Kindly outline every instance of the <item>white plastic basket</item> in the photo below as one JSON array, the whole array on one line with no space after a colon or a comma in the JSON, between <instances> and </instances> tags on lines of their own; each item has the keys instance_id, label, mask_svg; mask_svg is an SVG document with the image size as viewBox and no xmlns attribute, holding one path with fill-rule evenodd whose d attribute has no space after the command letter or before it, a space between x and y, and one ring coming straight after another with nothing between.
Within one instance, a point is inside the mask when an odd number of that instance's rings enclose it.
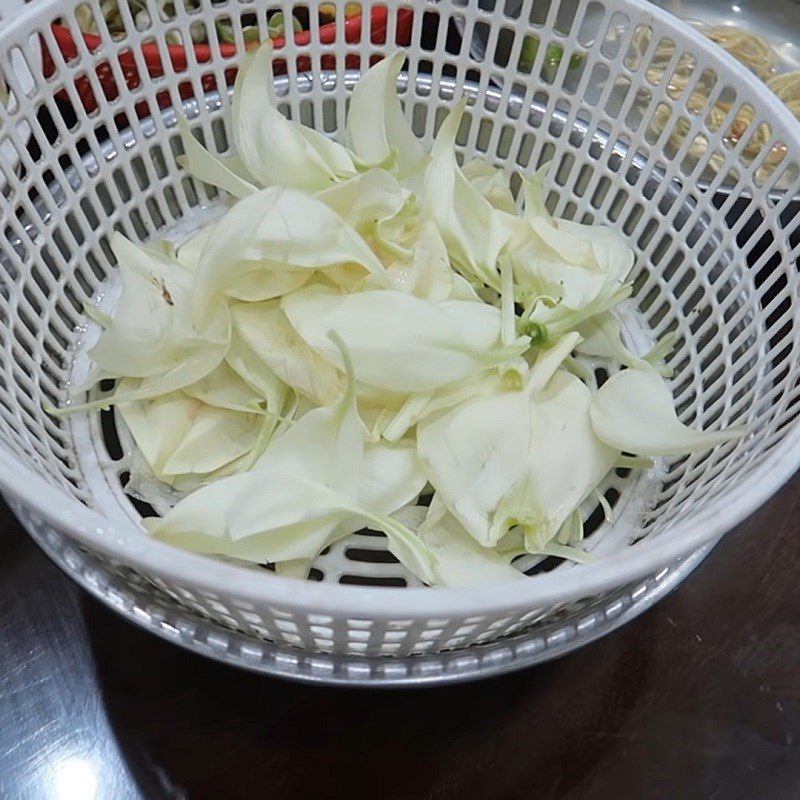
<instances>
[{"instance_id":1,"label":"white plastic basket","mask_svg":"<svg viewBox=\"0 0 800 800\"><path fill-rule=\"evenodd\" d=\"M0 314L0 483L26 525L38 532L59 531L114 566L133 587L149 580L183 605L249 636L310 651L373 657L431 653L483 643L543 622L555 613L652 573L728 530L779 488L800 463L798 339L800 328L796 263L800 249L800 210L792 200L800 188L800 126L759 82L693 30L646 3L628 0L528 0L486 10L487 2L445 0L414 7L392 0L364 6L361 23L337 26L334 42L322 45L314 12L309 46L290 40L274 54L284 69L274 87L287 114L334 135L343 129L347 98L362 65L403 45L409 60L400 82L407 113L419 135L429 142L454 98L465 92L475 100L458 143L465 157L481 154L515 174L551 160L549 202L558 215L615 225L626 233L638 254L636 293L626 315L627 333L647 339L677 329L672 388L682 420L705 428L746 423L751 432L744 440L664 464L638 479L616 472L606 487L617 517L613 524L598 523L588 541L595 562L540 571L526 582L461 589L428 589L414 584L398 564L387 561L381 537L360 534L334 547L316 563L318 581L301 582L183 552L147 538L121 483L128 454L116 452L108 423L98 415L55 420L43 411L43 403L58 403L85 365L84 349L92 334L83 315L82 302L113 300L114 266L107 239L116 227L135 240L166 236L178 241L222 210L225 198L186 177L175 161L181 150L174 108L180 108L212 147L227 149L228 87L240 55L226 56L210 23L219 16L232 20L237 54L242 54L241 15L254 13L265 37L268 10L294 11L290 4L205 0L198 12L179 7L175 19L160 20L153 2L150 27L140 31L126 14L127 37L116 39L101 25L100 46L89 48L75 25L76 0L41 0L0 28L0 65L19 103L0 112L0 139L14 147L23 170L9 170L1 161ZM675 48L669 71L688 64L695 76L684 94L647 79L648 56L664 39ZM211 39L208 62L191 51L173 67L163 38L176 30L187 43L191 24L204 20ZM733 142L727 131L742 106L752 107L753 126L768 125L767 142L756 159L743 157L748 134ZM706 114L688 111L685 98L696 86L707 92L709 108L722 99L733 104L725 124L712 131ZM541 39L531 71L516 68L526 34ZM75 54L63 55L51 25L61 18L72 32ZM164 74L150 79L141 46L158 46ZM36 82L27 88L10 75L12 63L22 56ZM39 39L55 71L45 80L31 42ZM642 59L629 52L630 41L644 28L650 43ZM546 64L547 44L563 46L564 56L555 67ZM696 188L712 157L719 166L705 191ZM481 61L469 51L476 30L487 45ZM28 124L38 147L28 150L17 122ZM680 122L690 130L677 146L671 131ZM784 154L777 169L761 168L777 152ZM46 115L57 136L48 144ZM337 20L343 21L345 3L337 1ZM99 0L88 1L99 19Z\"/></svg>"}]
</instances>

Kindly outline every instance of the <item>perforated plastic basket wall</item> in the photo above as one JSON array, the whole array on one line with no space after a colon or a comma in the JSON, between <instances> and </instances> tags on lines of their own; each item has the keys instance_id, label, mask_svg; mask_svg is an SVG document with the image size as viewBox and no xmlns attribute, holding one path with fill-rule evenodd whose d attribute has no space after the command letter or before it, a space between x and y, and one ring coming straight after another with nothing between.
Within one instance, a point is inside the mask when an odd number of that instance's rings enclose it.
<instances>
[{"instance_id":1,"label":"perforated plastic basket wall","mask_svg":"<svg viewBox=\"0 0 800 800\"><path fill-rule=\"evenodd\" d=\"M223 209L224 197L186 177L175 161L181 151L175 109L187 114L206 143L222 152L228 148L228 90L243 49L242 16L254 14L263 38L271 11L298 12L288 4L195 0L177 1L174 19L160 19L153 3L141 31L124 9L125 37L113 38L103 24L97 0L88 3L98 21L100 36L84 38L76 25L75 1L40 0L0 27L0 63L13 97L0 111L0 213L0 482L27 526L61 532L114 565L132 586L151 581L179 602L247 635L314 651L380 656L428 653L484 642L524 628L656 570L726 531L779 487L798 465L798 260L800 219L794 197L800 189L800 127L756 79L692 30L645 3L627 0L491 3L368 4L344 30L344 3L336 2L335 36L322 45L315 6L301 13L310 19L310 44L292 37L276 50L276 92L286 113L336 137L343 129L347 98L362 65L403 45L409 58L399 85L415 131L428 142L453 101L463 92L474 100L458 141L463 156L483 155L516 177L551 160L549 205L560 216L615 225L628 236L638 255L634 297L625 311L625 329L633 341L679 331L671 387L683 421L707 428L746 423L751 432L744 440L659 466L640 477L618 470L604 487L617 519L609 525L591 504L585 510L594 563L581 567L528 560L529 581L465 589L430 589L416 585L385 551L382 537L358 534L319 558L311 581L301 582L175 550L147 538L138 524L138 511L123 492L130 447L117 443L112 414L55 419L43 412L43 402L59 403L86 366L85 348L94 333L83 316L84 300L113 304L115 269L107 238L117 228L136 241L165 236L179 242ZM168 31L187 44L199 24L211 40L203 51L165 45ZM212 22L223 17L232 24L234 47L219 45ZM657 47L671 55L660 73L648 67ZM682 91L669 80L677 68L692 75ZM709 111L720 104L730 109L722 123ZM158 70L142 48L160 53Z\"/></svg>"}]
</instances>

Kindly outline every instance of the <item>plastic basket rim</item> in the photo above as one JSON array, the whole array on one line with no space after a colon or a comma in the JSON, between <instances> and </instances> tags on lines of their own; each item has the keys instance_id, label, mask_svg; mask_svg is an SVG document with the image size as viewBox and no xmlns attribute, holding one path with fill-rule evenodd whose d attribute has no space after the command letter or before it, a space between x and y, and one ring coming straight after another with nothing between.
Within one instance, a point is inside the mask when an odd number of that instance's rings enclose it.
<instances>
[{"instance_id":1,"label":"plastic basket rim","mask_svg":"<svg viewBox=\"0 0 800 800\"><path fill-rule=\"evenodd\" d=\"M66 494L0 446L0 490L17 498L46 522L80 543L144 574L262 605L293 607L299 611L384 619L411 616L481 615L575 600L626 584L658 569L728 532L768 500L800 467L800 425L793 425L771 452L768 460L736 486L736 494L726 490L712 505L693 513L691 521L672 523L662 535L645 539L623 551L571 569L540 574L518 582L495 582L463 587L367 587L323 582L303 581L266 573L257 577L252 570L175 548L147 536L132 523L121 528ZM764 84L734 58L667 11L644 0L615 0L616 5L644 10L647 17L690 38L713 59L722 60L751 93L761 95L779 128L795 130L800 146L800 123L776 97L764 95ZM0 41L28 25L32 16L44 20L60 6L60 0L42 0L0 28Z\"/></svg>"},{"instance_id":2,"label":"plastic basket rim","mask_svg":"<svg viewBox=\"0 0 800 800\"><path fill-rule=\"evenodd\" d=\"M150 594L146 587L132 588L102 565L94 565L99 556L93 553L73 559L57 551L52 541L34 529L28 531L48 557L72 580L127 621L165 640L193 652L237 668L307 684L388 688L419 688L472 681L498 676L557 659L616 630L633 620L675 589L703 563L718 542L709 543L659 575L646 578L644 583L630 591L631 604L617 612L610 611L620 603L618 595L606 600L598 599L593 607L582 609L574 625L578 631L577 637L559 637L566 622L554 620L496 639L450 650L403 656L321 653L262 639L255 641L244 632L226 627L217 620L202 617L197 611ZM206 643L212 637L224 637L227 646L209 648ZM92 578L77 567L84 558L92 565ZM603 612L602 628L584 623ZM167 614L148 615L149 610L163 604ZM546 642L546 648L530 649L531 639ZM261 660L252 659L253 645L258 646ZM109 579L108 585L96 575L95 569ZM176 639L175 628L182 633ZM122 592L122 603L116 595Z\"/></svg>"}]
</instances>

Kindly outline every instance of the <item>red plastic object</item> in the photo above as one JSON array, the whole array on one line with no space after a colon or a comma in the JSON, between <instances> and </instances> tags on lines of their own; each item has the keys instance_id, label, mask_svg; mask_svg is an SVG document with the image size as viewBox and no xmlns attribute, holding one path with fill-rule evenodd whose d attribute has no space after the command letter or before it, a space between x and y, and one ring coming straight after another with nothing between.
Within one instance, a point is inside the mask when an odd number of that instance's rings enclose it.
<instances>
[{"instance_id":1,"label":"red plastic object","mask_svg":"<svg viewBox=\"0 0 800 800\"><path fill-rule=\"evenodd\" d=\"M54 23L52 30L64 60L68 62L78 56L78 48L69 28ZM375 44L385 44L388 13L386 7L377 7L371 11L371 41ZM118 96L119 90L110 64L106 61L94 68L106 98L111 100ZM161 56L156 44L145 44L141 49L150 78L158 78L164 74ZM133 90L140 85L140 75L131 51L119 55L119 63L128 88ZM98 104L90 82L85 75L75 78L75 85L85 110L90 112L96 109ZM397 44L404 45L409 44L414 12L403 8L397 14ZM362 15L349 17L345 22L345 41L351 44L360 43L362 33ZM174 70L179 73L187 68L186 50L183 45L169 45L167 49ZM336 22L319 27L320 40L324 44L331 44L335 41ZM212 59L211 48L205 44L198 44L193 46L198 63L209 63ZM43 41L42 46L44 75L49 78L54 72L55 66L51 55ZM101 39L97 34L83 33L83 39L90 53L95 51L101 46ZM236 45L222 43L219 50L224 59L236 55ZM203 91L216 90L216 82L213 74L202 78ZM295 34L295 43L301 46L310 43L310 33L305 31ZM189 81L179 86L181 97L189 97L194 93ZM168 91L157 94L158 104L162 107L170 104ZM299 57L298 70L311 69L310 59ZM332 55L322 57L322 68L333 68L334 60ZM347 56L346 63L348 67L358 67L358 56ZM225 80L230 84L234 80L236 68L225 71ZM275 73L285 72L285 63L278 60L274 65ZM277 51L286 44L283 37L272 40ZM140 115L148 113L145 103L136 107Z\"/></svg>"}]
</instances>

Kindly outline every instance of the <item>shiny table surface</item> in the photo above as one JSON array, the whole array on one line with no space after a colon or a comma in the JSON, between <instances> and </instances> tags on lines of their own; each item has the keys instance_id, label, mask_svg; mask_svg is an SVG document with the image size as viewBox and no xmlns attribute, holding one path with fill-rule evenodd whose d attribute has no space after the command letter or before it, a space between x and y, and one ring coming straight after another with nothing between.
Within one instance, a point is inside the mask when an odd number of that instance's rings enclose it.
<instances>
[{"instance_id":1,"label":"shiny table surface","mask_svg":"<svg viewBox=\"0 0 800 800\"><path fill-rule=\"evenodd\" d=\"M771 502L727 538L680 588L649 612L611 636L551 664L482 683L415 691L362 691L301 686L244 673L180 650L127 624L75 587L41 554L4 507L0 517L0 799L69 800L147 798L436 798L673 799L800 798L800 521L800 475Z\"/></svg>"}]
</instances>

